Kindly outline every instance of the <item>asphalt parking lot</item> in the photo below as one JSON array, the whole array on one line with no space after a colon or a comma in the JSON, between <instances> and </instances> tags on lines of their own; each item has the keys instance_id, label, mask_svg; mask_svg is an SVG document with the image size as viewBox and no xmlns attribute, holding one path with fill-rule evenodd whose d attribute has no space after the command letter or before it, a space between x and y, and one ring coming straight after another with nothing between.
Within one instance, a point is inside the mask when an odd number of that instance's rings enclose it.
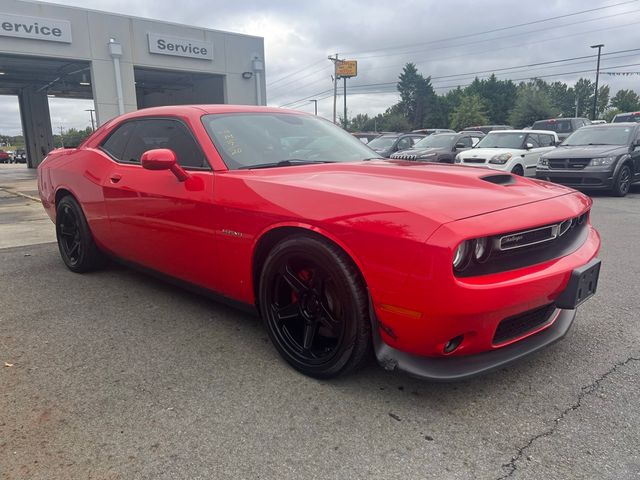
<instances>
[{"instance_id":1,"label":"asphalt parking lot","mask_svg":"<svg viewBox=\"0 0 640 480\"><path fill-rule=\"evenodd\" d=\"M333 381L317 381L298 374L280 360L258 319L115 264L97 273L77 275L65 269L52 238L53 227L36 203L22 195L31 184L11 178L20 188L4 188L0 207L16 201L33 215L29 236L10 227L25 217L0 208L0 474L0 479L209 479L213 478L308 479L411 478L464 479L640 479L640 281L640 188L636 186L626 198L595 196L592 220L603 237L603 265L598 294L580 308L574 325L567 338L525 361L480 378L454 384L435 384L384 371L373 362L356 374ZM0 170L0 186L5 185L9 170Z\"/></svg>"}]
</instances>

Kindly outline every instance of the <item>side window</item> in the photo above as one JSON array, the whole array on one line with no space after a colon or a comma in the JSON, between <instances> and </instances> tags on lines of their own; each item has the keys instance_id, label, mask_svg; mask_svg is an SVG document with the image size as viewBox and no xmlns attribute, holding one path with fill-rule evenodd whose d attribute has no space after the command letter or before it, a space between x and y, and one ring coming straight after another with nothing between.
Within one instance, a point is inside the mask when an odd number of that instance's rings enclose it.
<instances>
[{"instance_id":1,"label":"side window","mask_svg":"<svg viewBox=\"0 0 640 480\"><path fill-rule=\"evenodd\" d=\"M540 144L538 138L538 134L529 134L527 137L525 144L526 143L531 143L533 146L533 148L539 148L540 146Z\"/></svg>"},{"instance_id":2,"label":"side window","mask_svg":"<svg viewBox=\"0 0 640 480\"><path fill-rule=\"evenodd\" d=\"M415 145L416 143L424 137L417 137L413 136L415 137L411 137L411 146Z\"/></svg>"},{"instance_id":3,"label":"side window","mask_svg":"<svg viewBox=\"0 0 640 480\"><path fill-rule=\"evenodd\" d=\"M554 141L553 136L545 134L540 134L538 135L540 142L540 146L543 147L553 146L554 145Z\"/></svg>"},{"instance_id":4,"label":"side window","mask_svg":"<svg viewBox=\"0 0 640 480\"><path fill-rule=\"evenodd\" d=\"M121 161L123 158L124 151L135 128L135 122L127 122L116 128L102 145L101 148L108 153L114 158Z\"/></svg>"},{"instance_id":5,"label":"side window","mask_svg":"<svg viewBox=\"0 0 640 480\"><path fill-rule=\"evenodd\" d=\"M472 147L472 138L467 136L461 138L455 143L463 143L465 148L469 148Z\"/></svg>"},{"instance_id":6,"label":"side window","mask_svg":"<svg viewBox=\"0 0 640 480\"><path fill-rule=\"evenodd\" d=\"M472 147L476 147L474 146L482 139L479 137L471 137L472 143Z\"/></svg>"},{"instance_id":7,"label":"side window","mask_svg":"<svg viewBox=\"0 0 640 480\"><path fill-rule=\"evenodd\" d=\"M412 145L412 138L410 137L404 137L398 141L397 148L398 150L402 150L410 148Z\"/></svg>"},{"instance_id":8,"label":"side window","mask_svg":"<svg viewBox=\"0 0 640 480\"><path fill-rule=\"evenodd\" d=\"M135 120L136 127L126 147L122 160L129 163L140 163L140 158L144 152L151 149L166 148L174 151L180 165L187 168L192 167L198 168L209 167L202 152L189 131L180 121L164 119Z\"/></svg>"}]
</instances>

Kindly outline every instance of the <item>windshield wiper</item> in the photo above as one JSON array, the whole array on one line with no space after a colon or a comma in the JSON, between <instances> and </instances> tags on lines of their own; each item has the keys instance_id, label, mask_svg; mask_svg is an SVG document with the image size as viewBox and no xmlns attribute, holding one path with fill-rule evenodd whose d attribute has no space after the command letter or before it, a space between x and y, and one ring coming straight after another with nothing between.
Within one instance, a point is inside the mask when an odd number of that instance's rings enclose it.
<instances>
[{"instance_id":1,"label":"windshield wiper","mask_svg":"<svg viewBox=\"0 0 640 480\"><path fill-rule=\"evenodd\" d=\"M264 163L260 164L250 165L239 167L239 169L252 169L271 168L288 166L301 165L313 164L336 163L332 161L308 160L296 159L287 159L276 162Z\"/></svg>"}]
</instances>

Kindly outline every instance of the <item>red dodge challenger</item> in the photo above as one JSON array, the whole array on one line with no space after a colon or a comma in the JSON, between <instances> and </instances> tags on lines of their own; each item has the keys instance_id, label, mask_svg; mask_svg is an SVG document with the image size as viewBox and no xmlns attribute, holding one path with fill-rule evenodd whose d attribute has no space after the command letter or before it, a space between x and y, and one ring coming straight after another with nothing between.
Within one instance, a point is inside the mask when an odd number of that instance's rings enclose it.
<instances>
[{"instance_id":1,"label":"red dodge challenger","mask_svg":"<svg viewBox=\"0 0 640 480\"><path fill-rule=\"evenodd\" d=\"M382 366L432 380L459 380L499 367L540 349L564 336L573 322L577 306L595 292L599 273L599 235L589 222L590 198L569 188L481 168L383 159L354 137L319 117L274 108L221 105L154 107L109 120L76 149L53 150L37 169L41 201L55 225L60 253L65 264L74 272L85 272L101 266L105 257L115 258L228 301L254 309L263 317L270 339L284 359L304 374L324 379L351 371L365 361L372 348Z\"/></svg>"}]
</instances>

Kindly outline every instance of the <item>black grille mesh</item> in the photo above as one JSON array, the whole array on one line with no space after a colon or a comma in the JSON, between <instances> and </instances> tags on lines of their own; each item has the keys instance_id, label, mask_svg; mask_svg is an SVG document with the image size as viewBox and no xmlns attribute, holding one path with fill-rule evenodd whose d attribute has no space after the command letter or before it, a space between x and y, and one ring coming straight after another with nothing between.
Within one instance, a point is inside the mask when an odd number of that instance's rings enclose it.
<instances>
[{"instance_id":1,"label":"black grille mesh","mask_svg":"<svg viewBox=\"0 0 640 480\"><path fill-rule=\"evenodd\" d=\"M511 317L505 319L500 322L496 330L493 340L493 344L497 345L522 336L530 332L543 325L550 320L551 316L555 310L555 304L550 304L545 306Z\"/></svg>"}]
</instances>

